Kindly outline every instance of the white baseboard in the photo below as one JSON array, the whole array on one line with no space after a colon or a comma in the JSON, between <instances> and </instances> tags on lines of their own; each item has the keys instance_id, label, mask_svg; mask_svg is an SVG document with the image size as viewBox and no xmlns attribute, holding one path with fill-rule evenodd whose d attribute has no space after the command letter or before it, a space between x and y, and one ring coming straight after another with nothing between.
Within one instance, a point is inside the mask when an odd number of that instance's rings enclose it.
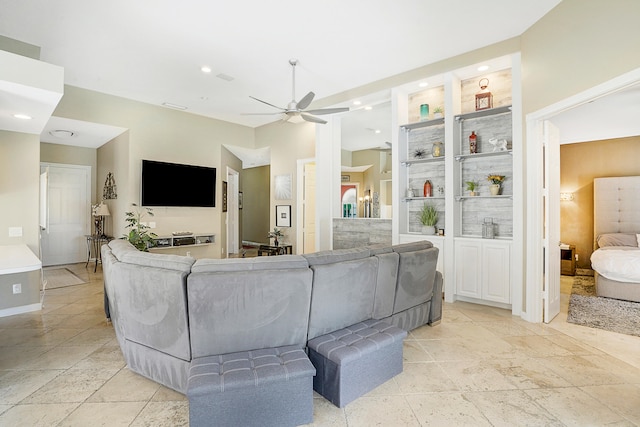
<instances>
[{"instance_id":1,"label":"white baseboard","mask_svg":"<svg viewBox=\"0 0 640 427\"><path fill-rule=\"evenodd\" d=\"M33 304L9 308L0 310L0 317L3 317L15 315L29 312L41 310L42 306L40 302Z\"/></svg>"}]
</instances>

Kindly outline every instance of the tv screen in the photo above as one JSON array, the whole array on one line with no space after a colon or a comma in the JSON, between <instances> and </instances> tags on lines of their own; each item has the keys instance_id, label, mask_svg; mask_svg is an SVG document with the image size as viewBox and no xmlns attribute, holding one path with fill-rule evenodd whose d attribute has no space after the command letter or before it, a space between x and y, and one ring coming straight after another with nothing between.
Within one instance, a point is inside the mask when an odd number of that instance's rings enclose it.
<instances>
[{"instance_id":1,"label":"tv screen","mask_svg":"<svg viewBox=\"0 0 640 427\"><path fill-rule=\"evenodd\" d=\"M146 160L142 160L141 195L141 206L148 206L205 207L215 207L216 179L216 169L214 168Z\"/></svg>"}]
</instances>

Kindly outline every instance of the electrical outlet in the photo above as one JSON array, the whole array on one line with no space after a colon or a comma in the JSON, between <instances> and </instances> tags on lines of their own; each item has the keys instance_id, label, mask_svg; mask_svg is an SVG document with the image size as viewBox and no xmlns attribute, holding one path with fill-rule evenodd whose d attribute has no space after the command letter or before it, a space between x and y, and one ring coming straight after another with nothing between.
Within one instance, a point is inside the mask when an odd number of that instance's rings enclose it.
<instances>
[{"instance_id":1,"label":"electrical outlet","mask_svg":"<svg viewBox=\"0 0 640 427\"><path fill-rule=\"evenodd\" d=\"M23 231L22 227L9 227L9 237L20 237L23 235Z\"/></svg>"},{"instance_id":2,"label":"electrical outlet","mask_svg":"<svg viewBox=\"0 0 640 427\"><path fill-rule=\"evenodd\" d=\"M578 262L579 260L579 256L576 252L575 257L575 261Z\"/></svg>"},{"instance_id":3,"label":"electrical outlet","mask_svg":"<svg viewBox=\"0 0 640 427\"><path fill-rule=\"evenodd\" d=\"M149 226L151 229L155 229L156 227L156 223L155 221L151 221L150 223L149 221Z\"/></svg>"},{"instance_id":4,"label":"electrical outlet","mask_svg":"<svg viewBox=\"0 0 640 427\"><path fill-rule=\"evenodd\" d=\"M20 294L22 292L21 288L21 284L13 284L13 294Z\"/></svg>"}]
</instances>

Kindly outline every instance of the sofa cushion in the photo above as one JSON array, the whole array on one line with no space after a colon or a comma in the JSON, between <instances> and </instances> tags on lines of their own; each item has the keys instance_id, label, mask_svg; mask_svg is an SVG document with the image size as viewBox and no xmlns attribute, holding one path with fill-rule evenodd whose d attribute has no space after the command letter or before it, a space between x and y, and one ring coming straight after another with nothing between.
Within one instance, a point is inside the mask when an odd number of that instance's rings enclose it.
<instances>
[{"instance_id":1,"label":"sofa cushion","mask_svg":"<svg viewBox=\"0 0 640 427\"><path fill-rule=\"evenodd\" d=\"M244 258L220 259L201 259L196 261L190 270L195 273L247 271L256 270L260 271L264 270L285 269L308 269L308 262L304 257L297 255L283 255L283 256Z\"/></svg>"},{"instance_id":2,"label":"sofa cushion","mask_svg":"<svg viewBox=\"0 0 640 427\"><path fill-rule=\"evenodd\" d=\"M437 260L438 254L438 248L434 247L412 251L406 250L409 246L405 246L399 254L399 263L397 277L398 282L396 288L396 292L393 313L397 313L425 302L431 299L433 294ZM414 245L415 248L420 248L420 245Z\"/></svg>"},{"instance_id":3,"label":"sofa cushion","mask_svg":"<svg viewBox=\"0 0 640 427\"><path fill-rule=\"evenodd\" d=\"M344 261L348 261L362 259L370 257L370 250L367 248L354 248L352 249L343 249L322 251L303 255L303 257L307 259L309 266L330 264Z\"/></svg>"},{"instance_id":4,"label":"sofa cushion","mask_svg":"<svg viewBox=\"0 0 640 427\"><path fill-rule=\"evenodd\" d=\"M168 254L164 254L144 252L138 250L126 240L117 239L108 243L114 255L119 261L131 264L150 267L158 267L163 269L174 270L189 273L195 261L194 257Z\"/></svg>"},{"instance_id":5,"label":"sofa cushion","mask_svg":"<svg viewBox=\"0 0 640 427\"><path fill-rule=\"evenodd\" d=\"M364 258L327 264L323 263L312 265L313 275L313 283L311 309L309 319L309 332L308 339L341 329L347 326L372 318L376 288L376 284L378 268L378 258L368 256Z\"/></svg>"},{"instance_id":6,"label":"sofa cushion","mask_svg":"<svg viewBox=\"0 0 640 427\"><path fill-rule=\"evenodd\" d=\"M274 268L261 270L257 266L265 264L247 262L247 266L254 265L257 269L241 271L192 272L187 279L187 294L189 310L189 322L193 357L200 357L273 347L295 345L301 348L305 346L308 323L312 281L312 271L308 268Z\"/></svg>"}]
</instances>

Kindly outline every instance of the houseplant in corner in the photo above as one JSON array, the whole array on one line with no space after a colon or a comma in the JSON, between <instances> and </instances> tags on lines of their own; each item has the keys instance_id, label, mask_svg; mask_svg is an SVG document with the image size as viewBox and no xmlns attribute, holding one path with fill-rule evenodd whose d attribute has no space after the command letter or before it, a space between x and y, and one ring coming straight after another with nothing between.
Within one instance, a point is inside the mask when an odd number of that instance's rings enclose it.
<instances>
[{"instance_id":1,"label":"houseplant in corner","mask_svg":"<svg viewBox=\"0 0 640 427\"><path fill-rule=\"evenodd\" d=\"M126 217L125 220L127 224L125 228L130 228L130 232L122 238L127 240L140 251L148 251L148 248L156 245L155 238L157 238L157 234L147 231L151 228L142 222L142 218L146 215L153 216L152 209L147 207L143 212L135 203L131 205L136 208L135 212L131 211L125 213Z\"/></svg>"},{"instance_id":2,"label":"houseplant in corner","mask_svg":"<svg viewBox=\"0 0 640 427\"><path fill-rule=\"evenodd\" d=\"M422 208L418 213L418 217L422 225L423 225L422 230L423 234L431 235L435 235L435 226L438 220L438 213L435 206L431 204L425 203Z\"/></svg>"}]
</instances>

